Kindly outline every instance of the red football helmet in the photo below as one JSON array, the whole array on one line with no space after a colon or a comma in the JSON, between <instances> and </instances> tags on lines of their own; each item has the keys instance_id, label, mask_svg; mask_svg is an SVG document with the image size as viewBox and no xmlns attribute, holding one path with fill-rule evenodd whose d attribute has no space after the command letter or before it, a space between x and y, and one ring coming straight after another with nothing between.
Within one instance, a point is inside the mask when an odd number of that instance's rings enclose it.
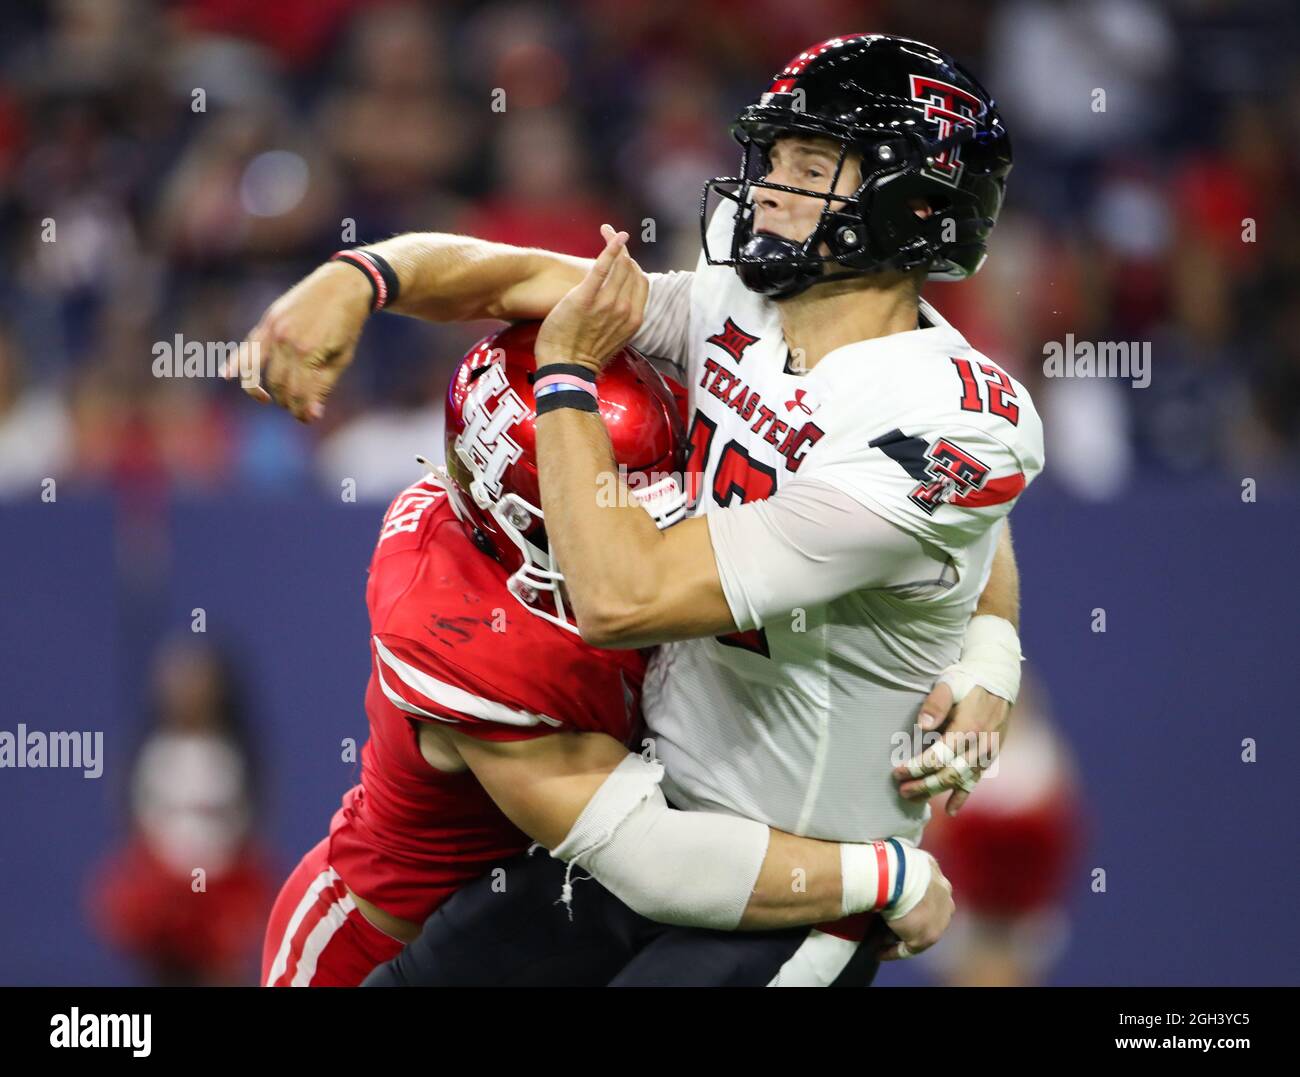
<instances>
[{"instance_id":1,"label":"red football helmet","mask_svg":"<svg viewBox=\"0 0 1300 1077\"><path fill-rule=\"evenodd\" d=\"M515 323L482 339L465 355L453 375L446 402L446 461L452 507L479 547L499 561L510 574L508 588L529 611L573 631L560 587L563 579L550 553L541 510L535 443L536 414L531 380L536 367L533 349L540 322ZM663 529L685 516L687 503L681 480L685 440L679 400L660 373L638 352L626 347L604 368L597 381L600 414L610 435L615 459L632 495Z\"/></svg>"}]
</instances>

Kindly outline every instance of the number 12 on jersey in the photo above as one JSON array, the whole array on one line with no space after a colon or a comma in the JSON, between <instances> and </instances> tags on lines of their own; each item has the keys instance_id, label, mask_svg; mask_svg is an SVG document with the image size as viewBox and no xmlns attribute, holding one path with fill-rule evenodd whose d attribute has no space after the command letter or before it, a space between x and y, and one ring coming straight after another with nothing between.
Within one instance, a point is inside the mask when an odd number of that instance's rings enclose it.
<instances>
[{"instance_id":1,"label":"number 12 on jersey","mask_svg":"<svg viewBox=\"0 0 1300 1077\"><path fill-rule=\"evenodd\" d=\"M1013 425L1018 425L1020 409L1015 403L1016 393L1007 375L991 363L979 363L979 369L987 377L982 381L977 377L970 360L951 357L961 380L963 390L960 402L962 410L970 412L986 412L1005 419ZM987 390L987 407L981 390Z\"/></svg>"}]
</instances>

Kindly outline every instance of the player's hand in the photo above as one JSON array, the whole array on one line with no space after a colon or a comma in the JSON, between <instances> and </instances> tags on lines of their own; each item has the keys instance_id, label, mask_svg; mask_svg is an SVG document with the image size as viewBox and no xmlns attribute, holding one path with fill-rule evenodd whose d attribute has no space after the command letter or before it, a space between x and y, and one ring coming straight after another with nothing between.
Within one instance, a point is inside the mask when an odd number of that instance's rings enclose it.
<instances>
[{"instance_id":1,"label":"player's hand","mask_svg":"<svg viewBox=\"0 0 1300 1077\"><path fill-rule=\"evenodd\" d=\"M925 799L952 790L945 807L948 816L955 815L969 797L984 770L993 762L1002 746L1012 704L976 685L954 708L952 690L947 683L939 683L922 704L918 724L924 733L942 729L942 738L918 755L893 769L892 776L899 786L899 794L908 799Z\"/></svg>"},{"instance_id":2,"label":"player's hand","mask_svg":"<svg viewBox=\"0 0 1300 1077\"><path fill-rule=\"evenodd\" d=\"M943 874L937 862L931 855L931 878L925 895L919 904L904 916L889 922L881 921L887 928L883 935L884 941L879 943L878 955L882 961L896 960L914 956L934 945L942 936L948 927L955 909L951 884Z\"/></svg>"},{"instance_id":3,"label":"player's hand","mask_svg":"<svg viewBox=\"0 0 1300 1077\"><path fill-rule=\"evenodd\" d=\"M242 382L245 393L262 404L272 401L286 408L300 421L311 422L323 415L324 403L338 379L351 362L365 322L371 310L371 289L363 274L340 261L322 265L274 302L247 338L257 362L255 376ZM238 369L228 368L224 375L229 379L240 375Z\"/></svg>"},{"instance_id":4,"label":"player's hand","mask_svg":"<svg viewBox=\"0 0 1300 1077\"><path fill-rule=\"evenodd\" d=\"M625 248L629 233L616 231L609 225L603 225L600 232L607 243L585 278L567 293L544 320L534 347L538 365L561 362L582 364L597 372L624 346L640 326L648 295L649 280Z\"/></svg>"}]
</instances>

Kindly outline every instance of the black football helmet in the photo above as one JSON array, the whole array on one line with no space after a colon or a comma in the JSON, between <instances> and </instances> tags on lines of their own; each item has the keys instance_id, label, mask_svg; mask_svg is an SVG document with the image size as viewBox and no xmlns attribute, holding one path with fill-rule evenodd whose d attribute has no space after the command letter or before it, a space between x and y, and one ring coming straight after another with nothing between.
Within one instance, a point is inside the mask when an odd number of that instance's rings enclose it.
<instances>
[{"instance_id":1,"label":"black football helmet","mask_svg":"<svg viewBox=\"0 0 1300 1077\"><path fill-rule=\"evenodd\" d=\"M731 130L743 148L741 176L715 178L705 185L701 202L701 233L708 263L733 266L748 289L775 298L786 298L819 283L888 270L927 269L930 280L961 280L977 271L986 257L986 242L999 214L1012 161L1010 139L991 96L958 62L936 48L917 41L877 34L857 34L829 39L800 52L775 78L768 90L740 113ZM777 137L789 133L821 136L840 141L840 152L830 187L833 191L849 152L862 154L862 182L851 195L836 195L766 182L770 148ZM803 243L752 231L755 188L780 190L822 199L826 204L815 229ZM730 252L709 251L707 227L711 191L739 204ZM908 204L918 198L929 204L932 214L922 219ZM826 262L840 266L838 272L824 272ZM824 241L830 255L817 253Z\"/></svg>"}]
</instances>

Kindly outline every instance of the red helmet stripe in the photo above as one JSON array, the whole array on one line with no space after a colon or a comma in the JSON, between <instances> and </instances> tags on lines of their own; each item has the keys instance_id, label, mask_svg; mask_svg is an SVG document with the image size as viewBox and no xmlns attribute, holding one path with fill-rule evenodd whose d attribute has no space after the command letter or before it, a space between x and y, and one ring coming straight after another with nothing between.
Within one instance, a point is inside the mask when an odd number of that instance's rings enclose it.
<instances>
[{"instance_id":1,"label":"red helmet stripe","mask_svg":"<svg viewBox=\"0 0 1300 1077\"><path fill-rule=\"evenodd\" d=\"M795 57L783 68L778 77L773 83L769 91L773 93L788 92L793 85L794 77L800 74L808 64L830 48L859 38L878 36L867 33L856 33L831 38L806 48Z\"/></svg>"}]
</instances>

